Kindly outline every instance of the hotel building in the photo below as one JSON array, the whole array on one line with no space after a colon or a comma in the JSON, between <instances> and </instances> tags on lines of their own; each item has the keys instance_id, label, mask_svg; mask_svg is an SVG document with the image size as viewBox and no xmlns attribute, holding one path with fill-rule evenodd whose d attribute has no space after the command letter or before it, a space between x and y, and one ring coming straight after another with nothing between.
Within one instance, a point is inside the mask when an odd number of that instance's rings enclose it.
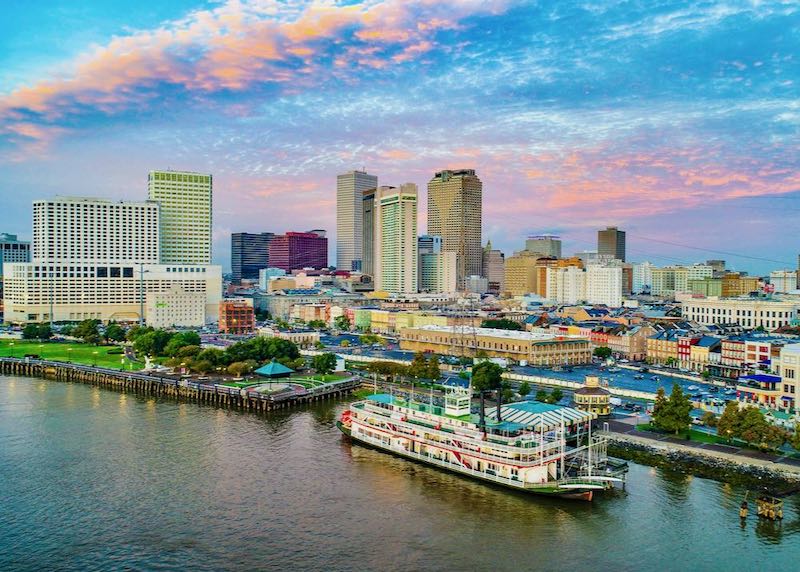
<instances>
[{"instance_id":1,"label":"hotel building","mask_svg":"<svg viewBox=\"0 0 800 572\"><path fill-rule=\"evenodd\" d=\"M150 200L158 202L160 206L160 239L161 263L168 264L211 265L212 251L212 175L179 171L150 171L148 178L148 195Z\"/></svg>"},{"instance_id":2,"label":"hotel building","mask_svg":"<svg viewBox=\"0 0 800 572\"><path fill-rule=\"evenodd\" d=\"M417 186L412 183L405 183L398 188L385 186L378 188L375 199L375 289L395 293L416 293L418 288L417 225L417 201L418 195Z\"/></svg>"}]
</instances>

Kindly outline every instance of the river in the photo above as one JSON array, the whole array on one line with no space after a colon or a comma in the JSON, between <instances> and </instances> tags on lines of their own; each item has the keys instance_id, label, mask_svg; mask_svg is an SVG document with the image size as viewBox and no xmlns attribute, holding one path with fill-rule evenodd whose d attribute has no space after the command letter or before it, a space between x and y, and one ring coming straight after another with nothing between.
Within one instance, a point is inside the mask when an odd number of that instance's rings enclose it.
<instances>
[{"instance_id":1,"label":"river","mask_svg":"<svg viewBox=\"0 0 800 572\"><path fill-rule=\"evenodd\" d=\"M558 501L495 488L348 443L333 423L345 404L330 403L264 417L221 409L123 394L85 385L0 376L0 570L336 570L758 570L797 570L800 556L800 498L788 501L783 523L760 522L752 515L742 527L736 511L745 491L726 484L633 464L627 490L589 503Z\"/></svg>"}]
</instances>

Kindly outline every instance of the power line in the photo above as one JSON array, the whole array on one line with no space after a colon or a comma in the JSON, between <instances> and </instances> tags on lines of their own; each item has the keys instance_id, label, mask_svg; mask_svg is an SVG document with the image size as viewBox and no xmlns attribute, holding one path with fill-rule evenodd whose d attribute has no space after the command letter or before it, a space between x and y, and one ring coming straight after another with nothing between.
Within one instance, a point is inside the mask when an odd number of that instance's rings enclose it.
<instances>
[{"instance_id":1,"label":"power line","mask_svg":"<svg viewBox=\"0 0 800 572\"><path fill-rule=\"evenodd\" d=\"M779 264L791 266L789 262L761 257L757 257L733 252L716 250L693 246L670 241L641 236L642 235L632 235L633 238L675 246L686 248L694 250L729 256Z\"/></svg>"}]
</instances>

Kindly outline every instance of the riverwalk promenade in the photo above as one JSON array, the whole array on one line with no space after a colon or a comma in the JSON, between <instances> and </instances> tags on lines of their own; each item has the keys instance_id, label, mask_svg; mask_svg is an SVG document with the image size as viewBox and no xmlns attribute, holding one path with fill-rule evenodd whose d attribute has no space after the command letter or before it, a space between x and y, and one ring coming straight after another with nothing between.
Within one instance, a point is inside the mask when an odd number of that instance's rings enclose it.
<instances>
[{"instance_id":1,"label":"riverwalk promenade","mask_svg":"<svg viewBox=\"0 0 800 572\"><path fill-rule=\"evenodd\" d=\"M629 420L618 420L600 421L599 426L603 429L599 432L613 441L636 444L664 454L679 453L708 458L742 466L754 467L768 470L789 479L800 481L800 459L794 459L778 453L768 453L731 445L705 443L689 441L660 433L656 433L637 429L635 423L637 418L633 417Z\"/></svg>"},{"instance_id":2,"label":"riverwalk promenade","mask_svg":"<svg viewBox=\"0 0 800 572\"><path fill-rule=\"evenodd\" d=\"M361 386L362 380L356 376L308 388L293 384L290 379L282 380L291 390L275 393L262 393L249 388L232 387L208 381L204 383L188 379L141 372L129 372L85 365L35 359L2 357L0 361L0 374L38 377L58 381L86 383L121 391L129 391L158 396L162 396L256 412L264 412L296 405L345 396Z\"/></svg>"}]
</instances>

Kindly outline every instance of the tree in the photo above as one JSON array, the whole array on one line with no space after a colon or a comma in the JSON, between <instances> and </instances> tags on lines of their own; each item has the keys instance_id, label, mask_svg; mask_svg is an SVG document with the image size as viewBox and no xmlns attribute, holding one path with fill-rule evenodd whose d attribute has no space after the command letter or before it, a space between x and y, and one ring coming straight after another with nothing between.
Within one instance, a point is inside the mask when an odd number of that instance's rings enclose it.
<instances>
[{"instance_id":1,"label":"tree","mask_svg":"<svg viewBox=\"0 0 800 572\"><path fill-rule=\"evenodd\" d=\"M546 391L542 389L539 389L536 394L535 399L536 401L543 402L547 402L548 398L548 395Z\"/></svg>"},{"instance_id":2,"label":"tree","mask_svg":"<svg viewBox=\"0 0 800 572\"><path fill-rule=\"evenodd\" d=\"M107 325L105 329L104 336L106 342L113 341L117 342L125 340L126 334L124 329L116 322L112 321Z\"/></svg>"},{"instance_id":3,"label":"tree","mask_svg":"<svg viewBox=\"0 0 800 572\"><path fill-rule=\"evenodd\" d=\"M340 347L350 347L351 344L349 340L345 339L344 339L340 341Z\"/></svg>"},{"instance_id":4,"label":"tree","mask_svg":"<svg viewBox=\"0 0 800 572\"><path fill-rule=\"evenodd\" d=\"M386 340L382 337L372 333L366 333L361 335L359 339L360 343L364 345L368 345L379 344L384 346L388 345L387 344Z\"/></svg>"},{"instance_id":5,"label":"tree","mask_svg":"<svg viewBox=\"0 0 800 572\"><path fill-rule=\"evenodd\" d=\"M166 344L163 349L164 354L172 357L176 356L183 347L192 346L200 346L201 342L200 336L196 332L190 331L171 334Z\"/></svg>"},{"instance_id":6,"label":"tree","mask_svg":"<svg viewBox=\"0 0 800 572\"><path fill-rule=\"evenodd\" d=\"M668 407L664 388L660 386L657 390L656 397L654 405L652 414L653 424L657 426L656 419L659 419L663 417Z\"/></svg>"},{"instance_id":7,"label":"tree","mask_svg":"<svg viewBox=\"0 0 800 572\"><path fill-rule=\"evenodd\" d=\"M728 401L725 406L724 410L717 423L717 435L730 439L740 435L740 409L738 401Z\"/></svg>"},{"instance_id":8,"label":"tree","mask_svg":"<svg viewBox=\"0 0 800 572\"><path fill-rule=\"evenodd\" d=\"M795 425L794 431L790 438L790 444L795 450L800 451L800 425Z\"/></svg>"},{"instance_id":9,"label":"tree","mask_svg":"<svg viewBox=\"0 0 800 572\"><path fill-rule=\"evenodd\" d=\"M599 346L594 349L593 354L596 357L602 360L605 360L612 356L612 351L609 347L603 346Z\"/></svg>"},{"instance_id":10,"label":"tree","mask_svg":"<svg viewBox=\"0 0 800 572\"><path fill-rule=\"evenodd\" d=\"M555 404L560 402L564 395L563 390L559 388L554 388L549 397L549 402Z\"/></svg>"},{"instance_id":11,"label":"tree","mask_svg":"<svg viewBox=\"0 0 800 572\"><path fill-rule=\"evenodd\" d=\"M197 356L203 349L198 345L188 345L180 348L177 353L176 358L193 358Z\"/></svg>"},{"instance_id":12,"label":"tree","mask_svg":"<svg viewBox=\"0 0 800 572\"><path fill-rule=\"evenodd\" d=\"M349 318L345 315L340 315L342 316L337 316L334 320L334 325L336 329L344 331L349 331L351 327L351 323Z\"/></svg>"},{"instance_id":13,"label":"tree","mask_svg":"<svg viewBox=\"0 0 800 572\"><path fill-rule=\"evenodd\" d=\"M487 319L482 321L481 327L486 328L507 330L520 331L524 329L522 325L519 323L506 318L502 318L500 319Z\"/></svg>"},{"instance_id":14,"label":"tree","mask_svg":"<svg viewBox=\"0 0 800 572\"><path fill-rule=\"evenodd\" d=\"M154 328L149 326L143 326L135 325L129 329L126 335L126 339L131 342L135 341L138 337L147 333L154 331Z\"/></svg>"},{"instance_id":15,"label":"tree","mask_svg":"<svg viewBox=\"0 0 800 572\"><path fill-rule=\"evenodd\" d=\"M665 361L665 365L668 367L675 367L678 363L678 361L676 357L670 356Z\"/></svg>"},{"instance_id":16,"label":"tree","mask_svg":"<svg viewBox=\"0 0 800 572\"><path fill-rule=\"evenodd\" d=\"M36 339L44 341L50 339L52 336L52 331L49 325L43 324L29 323L24 327L22 335L23 339Z\"/></svg>"},{"instance_id":17,"label":"tree","mask_svg":"<svg viewBox=\"0 0 800 572\"><path fill-rule=\"evenodd\" d=\"M437 381L441 376L440 364L438 356L432 354L428 360L426 376L425 377L433 381Z\"/></svg>"},{"instance_id":18,"label":"tree","mask_svg":"<svg viewBox=\"0 0 800 572\"><path fill-rule=\"evenodd\" d=\"M710 379L711 375L711 373L707 370L703 370L701 373L701 378L706 381L707 381Z\"/></svg>"},{"instance_id":19,"label":"tree","mask_svg":"<svg viewBox=\"0 0 800 572\"><path fill-rule=\"evenodd\" d=\"M481 427L485 426L484 394L488 391L496 391L497 395L497 422L502 421L501 413L502 399L502 368L498 365L489 361L479 363L473 367L472 374L472 380L473 388L477 390L481 397Z\"/></svg>"},{"instance_id":20,"label":"tree","mask_svg":"<svg viewBox=\"0 0 800 572\"><path fill-rule=\"evenodd\" d=\"M519 387L519 393L522 397L526 397L531 392L531 388L530 384L526 381L522 381Z\"/></svg>"},{"instance_id":21,"label":"tree","mask_svg":"<svg viewBox=\"0 0 800 572\"><path fill-rule=\"evenodd\" d=\"M201 373L205 374L210 372L214 369L214 365L208 361L202 360L197 360L192 363L192 370Z\"/></svg>"},{"instance_id":22,"label":"tree","mask_svg":"<svg viewBox=\"0 0 800 572\"><path fill-rule=\"evenodd\" d=\"M85 343L95 344L100 341L99 331L98 330L100 322L99 320L91 319L87 319L78 324L73 331L73 336L83 339Z\"/></svg>"},{"instance_id":23,"label":"tree","mask_svg":"<svg viewBox=\"0 0 800 572\"><path fill-rule=\"evenodd\" d=\"M337 359L335 354L331 353L324 353L319 355L314 356L312 360L312 366L317 373L322 376L327 375L335 371Z\"/></svg>"},{"instance_id":24,"label":"tree","mask_svg":"<svg viewBox=\"0 0 800 572\"><path fill-rule=\"evenodd\" d=\"M307 327L317 330L325 329L327 325L326 324L323 320L317 320L312 320L307 323Z\"/></svg>"},{"instance_id":25,"label":"tree","mask_svg":"<svg viewBox=\"0 0 800 572\"><path fill-rule=\"evenodd\" d=\"M253 362L245 361L243 362L235 362L229 365L227 368L228 373L236 377L241 377L246 374L251 372L253 369Z\"/></svg>"},{"instance_id":26,"label":"tree","mask_svg":"<svg viewBox=\"0 0 800 572\"><path fill-rule=\"evenodd\" d=\"M712 428L717 426L718 420L717 416L711 411L706 411L702 416L700 420L704 425Z\"/></svg>"},{"instance_id":27,"label":"tree","mask_svg":"<svg viewBox=\"0 0 800 572\"><path fill-rule=\"evenodd\" d=\"M425 354L422 352L416 352L408 369L408 375L415 378L427 378L428 363Z\"/></svg>"},{"instance_id":28,"label":"tree","mask_svg":"<svg viewBox=\"0 0 800 572\"><path fill-rule=\"evenodd\" d=\"M677 435L680 431L688 428L691 423L691 415L692 405L688 397L684 395L680 386L676 382L673 386L670 398L663 400L663 389L657 394L656 405L653 412L653 424L660 429L669 432L673 432Z\"/></svg>"}]
</instances>

